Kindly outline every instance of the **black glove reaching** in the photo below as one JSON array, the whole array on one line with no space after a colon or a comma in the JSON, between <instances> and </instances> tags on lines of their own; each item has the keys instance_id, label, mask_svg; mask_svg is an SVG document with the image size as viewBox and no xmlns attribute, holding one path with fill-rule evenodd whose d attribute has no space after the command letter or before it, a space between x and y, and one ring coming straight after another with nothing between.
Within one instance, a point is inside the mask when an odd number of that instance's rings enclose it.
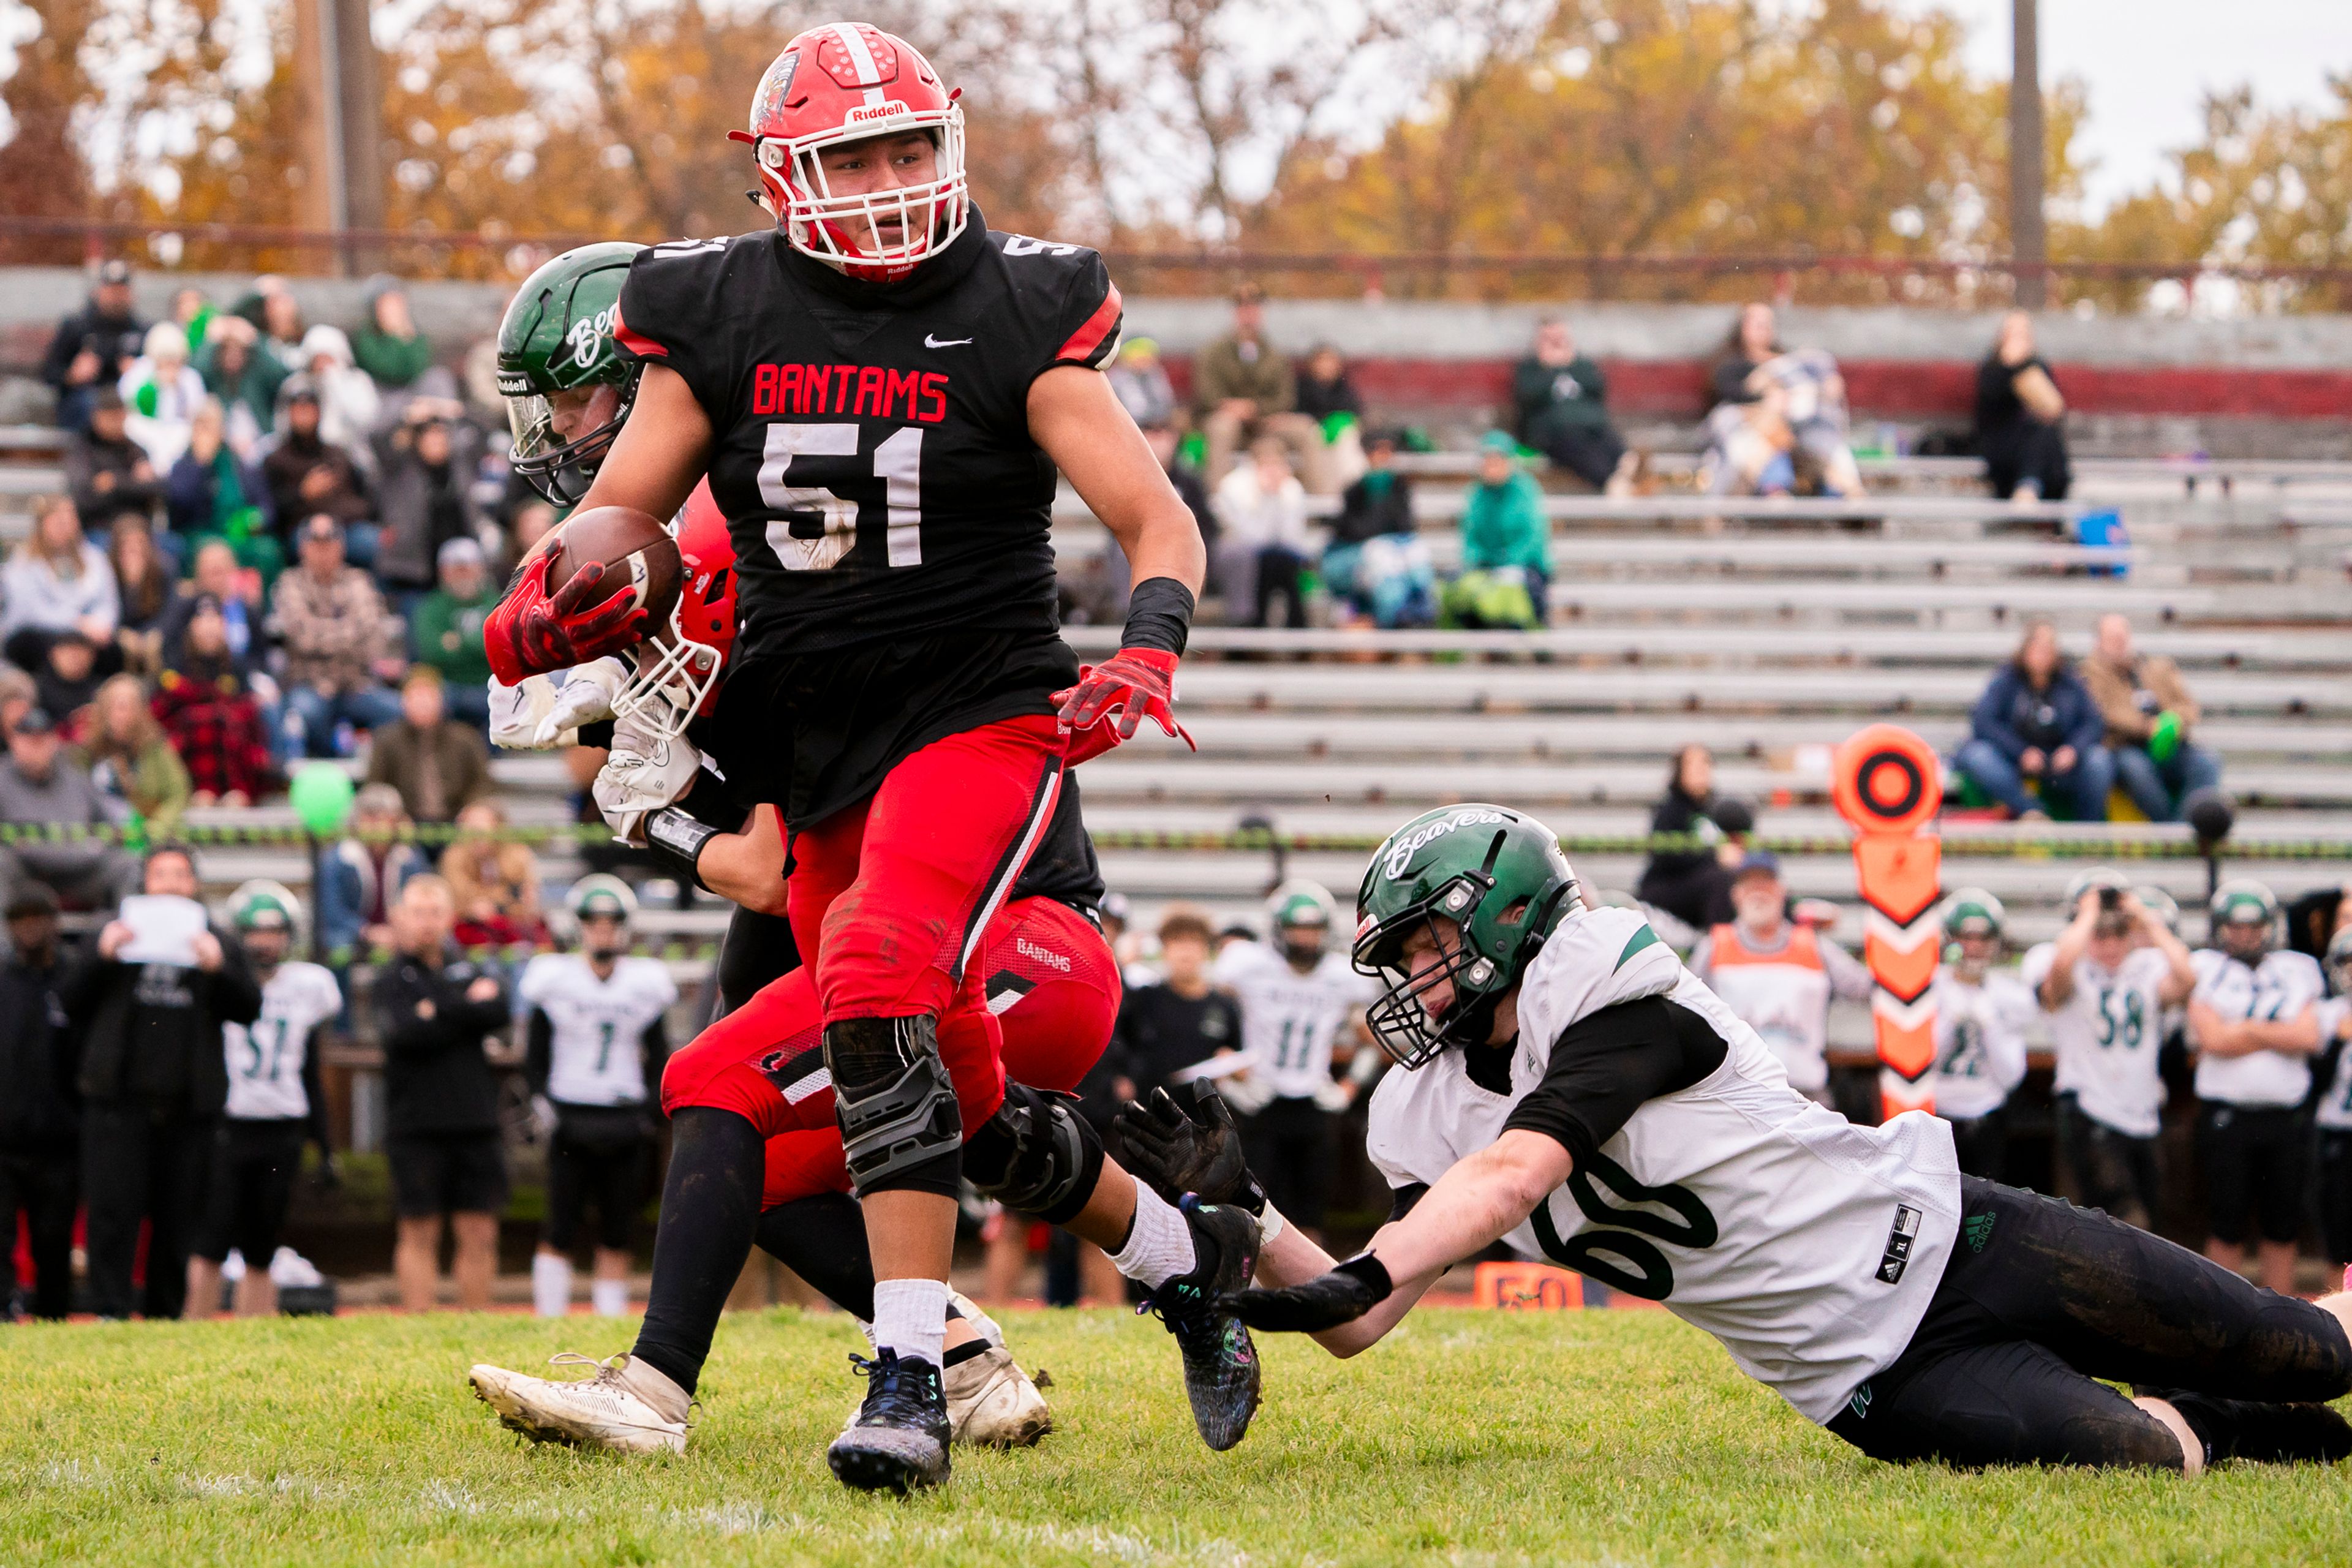
<instances>
[{"instance_id":1,"label":"black glove reaching","mask_svg":"<svg viewBox=\"0 0 2352 1568\"><path fill-rule=\"evenodd\" d=\"M1232 1314L1253 1330L1277 1332L1313 1332L1334 1328L1360 1318L1392 1292L1393 1286L1386 1268L1374 1255L1365 1254L1338 1265L1330 1271L1303 1284L1275 1289L1253 1289L1219 1297L1216 1310Z\"/></svg>"},{"instance_id":2,"label":"black glove reaching","mask_svg":"<svg viewBox=\"0 0 2352 1568\"><path fill-rule=\"evenodd\" d=\"M1263 1218L1266 1194L1248 1168L1239 1134L1227 1106L1207 1079L1193 1079L1172 1095L1164 1088L1155 1088L1148 1098L1123 1108L1116 1121L1123 1164L1172 1204L1189 1191L1207 1202L1241 1207Z\"/></svg>"}]
</instances>

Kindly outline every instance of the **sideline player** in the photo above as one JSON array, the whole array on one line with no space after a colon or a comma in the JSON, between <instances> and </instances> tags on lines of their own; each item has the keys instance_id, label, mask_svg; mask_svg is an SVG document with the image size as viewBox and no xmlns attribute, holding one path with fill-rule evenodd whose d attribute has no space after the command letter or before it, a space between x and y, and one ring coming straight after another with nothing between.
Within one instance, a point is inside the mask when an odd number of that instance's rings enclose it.
<instances>
[{"instance_id":1,"label":"sideline player","mask_svg":"<svg viewBox=\"0 0 2352 1568\"><path fill-rule=\"evenodd\" d=\"M2036 1010L2032 994L2015 973L1996 968L2004 947L2005 910L1998 899L1982 889L1964 888L1947 897L1939 917L1951 947L1933 983L1937 1058L1929 1082L1936 1113L1951 1124L1959 1167L1964 1173L1997 1182L2003 1178L2008 1134L2006 1110L2008 1100L2025 1075L2028 1064L2027 1027Z\"/></svg>"},{"instance_id":2,"label":"sideline player","mask_svg":"<svg viewBox=\"0 0 2352 1568\"><path fill-rule=\"evenodd\" d=\"M2315 1304L2266 1291L2191 1252L2096 1212L1959 1173L1946 1123L1916 1111L1864 1129L1794 1091L1767 1046L1684 966L1634 910L1586 908L1552 834L1515 810L1465 805L1414 818L1377 851L1360 894L1356 962L1389 983L1369 1022L1401 1066L1373 1095L1368 1151L1396 1189L1395 1214L1362 1254L1338 1265L1295 1229L1283 1229L1261 1259L1272 1289L1244 1291L1230 1304L1259 1330L1308 1331L1342 1357L1370 1348L1453 1265L1501 1239L1663 1305L1717 1338L1743 1370L1864 1452L1885 1460L2138 1466L2197 1472L2214 1459L2334 1460L2352 1455L2352 1426L2324 1403L2352 1391L2352 1295ZM1159 1103L1121 1123L1176 1132L1159 1177L1194 1176L1223 1130Z\"/></svg>"},{"instance_id":3,"label":"sideline player","mask_svg":"<svg viewBox=\"0 0 2352 1568\"><path fill-rule=\"evenodd\" d=\"M625 883L609 875L591 874L574 883L566 903L580 930L580 952L537 954L526 964L516 991L528 1006L524 1072L530 1089L552 1107L553 1130L547 1150L547 1217L532 1267L533 1301L540 1317L566 1316L572 1294L572 1255L584 1210L593 1203L597 1215L591 1302L600 1317L625 1315L635 1217L647 1197L656 1133L652 1090L670 1053L665 1017L679 995L664 963L629 952L636 899Z\"/></svg>"},{"instance_id":4,"label":"sideline player","mask_svg":"<svg viewBox=\"0 0 2352 1568\"><path fill-rule=\"evenodd\" d=\"M2019 973L2046 1015L2056 1061L2054 1082L2059 1148L2087 1207L2104 1210L2148 1229L2157 1224L2159 1198L2157 1141L2166 1093L2158 1062L2162 1014L2186 1000L2197 980L2188 949L2137 898L2118 872L2095 867L2072 879L2064 897L2073 919L2056 939L2028 950Z\"/></svg>"},{"instance_id":5,"label":"sideline player","mask_svg":"<svg viewBox=\"0 0 2352 1568\"><path fill-rule=\"evenodd\" d=\"M940 1368L963 1123L991 1117L1004 1091L995 1029L968 961L1049 816L1067 753L1118 743L1146 716L1175 732L1171 690L1205 557L1197 526L1097 371L1118 342L1118 296L1094 252L985 230L966 189L961 111L919 53L871 26L838 23L795 37L762 78L747 133L776 229L728 240L656 247L634 263L621 298L618 341L645 365L635 404L583 501L670 516L705 476L734 533L742 630L715 717L772 753L745 774L782 805L791 840L790 919L822 998L822 1045L877 1272L877 1344L864 1409L828 1451L836 1477L863 1489L935 1484L949 1473ZM1243 1331L1208 1302L1245 1274L1255 1239L1223 1210L1180 1214L1104 1163L1073 1227L1109 1238L1141 1270L1184 1354L1187 1391L1205 1438L1233 1441L1256 1400L1256 1363ZM1055 627L1050 512L1056 465L1120 543L1138 578L1119 654L1082 672ZM677 1108L674 1165L730 1188L759 1163L770 1092L719 1077ZM572 637L562 664L609 651L594 638Z\"/></svg>"},{"instance_id":6,"label":"sideline player","mask_svg":"<svg viewBox=\"0 0 2352 1568\"><path fill-rule=\"evenodd\" d=\"M2315 1115L2318 1131L2316 1209L2327 1258L2352 1289L2352 1050L2345 1043L2352 1038L2352 923L2336 930L2326 947L2324 967L2332 994L2317 1009L2324 1051L2327 1052L2326 1088L2319 1099Z\"/></svg>"},{"instance_id":7,"label":"sideline player","mask_svg":"<svg viewBox=\"0 0 2352 1568\"><path fill-rule=\"evenodd\" d=\"M1833 1109L1827 1057L1829 1011L1833 998L1866 1002L1874 985L1867 967L1833 941L1788 918L1789 896L1778 858L1769 851L1750 850L1733 872L1729 895L1736 912L1735 921L1712 928L1693 949L1688 967L1773 1050L1792 1086L1822 1106Z\"/></svg>"},{"instance_id":8,"label":"sideline player","mask_svg":"<svg viewBox=\"0 0 2352 1568\"><path fill-rule=\"evenodd\" d=\"M240 886L229 900L229 911L261 993L260 1013L251 1025L224 1024L223 1037L229 1088L208 1180L206 1216L188 1264L185 1317L211 1317L220 1298L221 1267L231 1249L238 1252L246 1267L235 1290L234 1310L239 1316L274 1316L278 1308L276 1284L269 1272L308 1142L320 1149L322 1180L336 1181L336 1163L329 1142L316 1032L341 1014L342 994L331 973L318 964L289 959L301 909L294 895L276 882L257 879Z\"/></svg>"},{"instance_id":9,"label":"sideline player","mask_svg":"<svg viewBox=\"0 0 2352 1568\"><path fill-rule=\"evenodd\" d=\"M2249 878L2221 882L2210 902L2212 945L2191 955L2198 981L2188 1003L2189 1033L2198 1053L2194 1088L2200 1102L2198 1134L2208 1202L2207 1257L2233 1271L2242 1268L2250 1217L2259 1227L2260 1278L2273 1291L2291 1291L2308 1184L2308 1127L2301 1110L2312 1082L2312 1055L2324 1045L2317 1007L2326 986L2319 964L2310 955L2277 947L2281 908L2269 888Z\"/></svg>"},{"instance_id":10,"label":"sideline player","mask_svg":"<svg viewBox=\"0 0 2352 1568\"><path fill-rule=\"evenodd\" d=\"M1245 1069L1229 1097L1238 1109L1248 1108L1242 1131L1252 1167L1285 1215L1320 1239L1333 1154L1332 1129L1336 1113L1348 1105L1360 1079L1344 1087L1331 1077L1335 1046L1344 1029L1352 1047L1361 1037L1359 1016L1372 994L1344 952L1326 950L1335 910L1330 893L1316 883L1297 879L1276 889L1266 902L1274 942L1235 943L1216 958L1210 979L1233 992L1240 1006ZM1375 1065L1368 1053L1357 1066Z\"/></svg>"}]
</instances>

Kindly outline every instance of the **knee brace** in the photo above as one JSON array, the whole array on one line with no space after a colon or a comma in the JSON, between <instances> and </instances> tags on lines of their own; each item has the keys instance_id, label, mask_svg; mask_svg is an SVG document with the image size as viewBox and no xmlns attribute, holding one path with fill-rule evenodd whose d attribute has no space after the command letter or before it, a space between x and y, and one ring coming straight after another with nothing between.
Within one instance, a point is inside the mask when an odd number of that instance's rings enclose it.
<instances>
[{"instance_id":1,"label":"knee brace","mask_svg":"<svg viewBox=\"0 0 2352 1568\"><path fill-rule=\"evenodd\" d=\"M980 1192L1016 1212L1056 1224L1066 1223L1082 1210L1099 1180L1105 1152L1096 1130L1066 1100L1016 1082L1007 1082L1004 1101L996 1113L975 1131L965 1151L965 1171Z\"/></svg>"},{"instance_id":2,"label":"knee brace","mask_svg":"<svg viewBox=\"0 0 2352 1568\"><path fill-rule=\"evenodd\" d=\"M822 1037L824 1057L832 1079L848 1173L859 1194L883 1190L927 1190L953 1197L958 1186L961 1130L956 1093L938 1046L936 1020L926 1014L902 1017L843 1019L825 1025Z\"/></svg>"}]
</instances>

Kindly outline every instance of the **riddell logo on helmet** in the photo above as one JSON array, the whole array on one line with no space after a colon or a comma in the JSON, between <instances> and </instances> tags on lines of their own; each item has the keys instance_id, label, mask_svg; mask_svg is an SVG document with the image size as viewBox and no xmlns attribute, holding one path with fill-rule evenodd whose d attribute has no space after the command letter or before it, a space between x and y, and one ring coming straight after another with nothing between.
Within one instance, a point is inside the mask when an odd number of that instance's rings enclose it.
<instances>
[{"instance_id":1,"label":"riddell logo on helmet","mask_svg":"<svg viewBox=\"0 0 2352 1568\"><path fill-rule=\"evenodd\" d=\"M900 100L891 100L879 104L857 106L848 110L844 118L844 124L860 124L887 121L908 115L912 112L907 104Z\"/></svg>"}]
</instances>

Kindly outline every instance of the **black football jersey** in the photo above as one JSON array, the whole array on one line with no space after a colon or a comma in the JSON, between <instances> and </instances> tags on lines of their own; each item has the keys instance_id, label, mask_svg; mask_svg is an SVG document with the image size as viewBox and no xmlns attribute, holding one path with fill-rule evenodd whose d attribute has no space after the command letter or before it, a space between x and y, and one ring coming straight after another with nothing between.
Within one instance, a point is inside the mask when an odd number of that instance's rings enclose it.
<instances>
[{"instance_id":1,"label":"black football jersey","mask_svg":"<svg viewBox=\"0 0 2352 1568\"><path fill-rule=\"evenodd\" d=\"M1122 306L1099 255L1087 248L985 230L978 216L948 249L893 285L855 281L794 251L773 229L730 239L656 246L638 256L623 288L615 337L629 355L678 373L701 405L715 432L708 478L737 552L739 629L720 718L790 734L790 755L759 770L793 823L806 823L866 795L899 757L942 736L1006 718L1051 711L1046 694L1075 680L1076 663L1058 637L1050 518L1055 468L1028 434L1025 403L1035 376L1059 364L1099 367L1117 351Z\"/></svg>"}]
</instances>

